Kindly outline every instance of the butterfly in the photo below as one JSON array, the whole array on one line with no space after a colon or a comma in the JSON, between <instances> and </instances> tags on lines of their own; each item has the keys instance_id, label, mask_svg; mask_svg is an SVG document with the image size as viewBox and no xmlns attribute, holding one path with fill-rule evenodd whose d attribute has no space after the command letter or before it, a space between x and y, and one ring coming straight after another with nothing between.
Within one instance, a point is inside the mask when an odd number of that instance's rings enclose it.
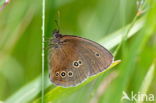
<instances>
[{"instance_id":1,"label":"butterfly","mask_svg":"<svg viewBox=\"0 0 156 103\"><path fill-rule=\"evenodd\" d=\"M81 83L89 77L97 74L103 71L109 67L112 63L114 60L114 58L112 54L105 48L99 44L95 42L78 36L66 35L62 35L59 31L55 31L54 33L53 31L53 38L50 42L49 45L51 45L51 46L48 53L48 59L49 69L50 79L53 84L64 87L69 87L76 86Z\"/></svg>"}]
</instances>

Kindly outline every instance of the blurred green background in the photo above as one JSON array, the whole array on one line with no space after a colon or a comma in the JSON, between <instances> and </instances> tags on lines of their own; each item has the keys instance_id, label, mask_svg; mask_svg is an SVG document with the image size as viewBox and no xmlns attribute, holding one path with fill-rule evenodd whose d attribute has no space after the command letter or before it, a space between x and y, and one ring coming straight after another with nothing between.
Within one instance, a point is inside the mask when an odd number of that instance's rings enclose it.
<instances>
[{"instance_id":1,"label":"blurred green background","mask_svg":"<svg viewBox=\"0 0 156 103\"><path fill-rule=\"evenodd\" d=\"M76 87L66 88L57 87L50 83L48 76L47 49L45 49L45 79L44 83L45 87L44 95L44 103L136 103L156 103L156 72L155 68L156 60L156 0L83 0L51 0L46 1L45 24L45 42L52 36L52 31L57 28L55 21L56 19L59 24L61 34L77 35L97 42L109 49L114 55L116 60L122 60L121 63L103 74L98 76L94 79ZM13 103L36 103L41 102L42 95L41 84L42 62L42 33L41 29L42 23L42 0L11 0L0 12L0 102ZM155 101L137 101L121 100L124 90L130 97L131 92L140 93L153 94L155 97ZM6 0L0 0L0 6L1 8ZM138 10L138 1L141 5ZM133 35L128 36L129 32ZM47 41L44 46L47 47Z\"/></svg>"}]
</instances>

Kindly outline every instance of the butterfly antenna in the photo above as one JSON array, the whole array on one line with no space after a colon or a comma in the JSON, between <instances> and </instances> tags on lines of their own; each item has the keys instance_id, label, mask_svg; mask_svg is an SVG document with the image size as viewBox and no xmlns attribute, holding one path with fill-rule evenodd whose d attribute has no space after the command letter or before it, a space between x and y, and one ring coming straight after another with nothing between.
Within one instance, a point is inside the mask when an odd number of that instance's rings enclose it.
<instances>
[{"instance_id":1,"label":"butterfly antenna","mask_svg":"<svg viewBox=\"0 0 156 103\"><path fill-rule=\"evenodd\" d=\"M58 31L60 28L57 20L55 20L55 23Z\"/></svg>"},{"instance_id":2,"label":"butterfly antenna","mask_svg":"<svg viewBox=\"0 0 156 103\"><path fill-rule=\"evenodd\" d=\"M58 31L59 29L60 31L60 11L57 12L57 17L56 18L58 19L55 19L55 23Z\"/></svg>"},{"instance_id":3,"label":"butterfly antenna","mask_svg":"<svg viewBox=\"0 0 156 103\"><path fill-rule=\"evenodd\" d=\"M57 17L56 18L58 19L55 19L55 22L57 29L56 28L53 32L53 36L56 38L62 37L63 36L59 33L60 29L60 11L58 9L57 13Z\"/></svg>"}]
</instances>

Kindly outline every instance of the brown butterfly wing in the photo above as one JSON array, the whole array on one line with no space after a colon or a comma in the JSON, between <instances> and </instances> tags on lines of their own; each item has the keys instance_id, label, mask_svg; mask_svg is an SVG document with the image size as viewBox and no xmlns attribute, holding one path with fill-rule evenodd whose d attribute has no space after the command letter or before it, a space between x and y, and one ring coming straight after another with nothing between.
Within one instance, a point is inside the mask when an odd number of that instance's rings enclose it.
<instances>
[{"instance_id":1,"label":"brown butterfly wing","mask_svg":"<svg viewBox=\"0 0 156 103\"><path fill-rule=\"evenodd\" d=\"M74 66L74 63L77 62L77 63L82 61L82 57L81 59L82 54L80 52L81 48L79 44L77 41L71 40L67 40L67 41L63 43L64 44L58 46L58 48L53 48L52 51L49 52L51 53L49 56L50 74L50 78L53 83L57 85L63 86L65 87L74 86L80 83L86 79L88 75L88 69L85 65L81 64L78 65L80 66ZM60 75L62 74L60 73L65 72L65 76ZM71 73L72 73L72 75L68 75ZM58 73L59 75L56 74ZM62 39L64 39L63 37Z\"/></svg>"},{"instance_id":2,"label":"brown butterfly wing","mask_svg":"<svg viewBox=\"0 0 156 103\"><path fill-rule=\"evenodd\" d=\"M103 71L105 69L109 67L112 63L114 59L111 53L106 49L102 46L93 41L85 39L80 37L72 36L64 36L65 41L66 40L70 40L72 42L76 42L77 45L75 45L79 48L79 52L78 52L80 56L83 60L82 62L84 62L87 67L89 71L88 75L91 76Z\"/></svg>"},{"instance_id":3,"label":"brown butterfly wing","mask_svg":"<svg viewBox=\"0 0 156 103\"><path fill-rule=\"evenodd\" d=\"M85 55L84 58L88 58L86 61L86 63L88 63L89 72L89 76L94 75L98 73L103 71L111 65L113 61L113 57L111 53L103 47L100 45L94 42L93 42L87 41L89 42L83 42L82 45L84 47L86 52L87 52L89 53Z\"/></svg>"},{"instance_id":4,"label":"brown butterfly wing","mask_svg":"<svg viewBox=\"0 0 156 103\"><path fill-rule=\"evenodd\" d=\"M85 80L88 76L94 75L102 71L108 67L112 63L113 59L113 57L109 51L108 51L100 45L92 41L82 38L74 36L69 36L65 35L59 40L64 42L56 48L53 48L52 50L52 54L51 54L49 59L50 63L48 64L52 64L50 67L51 81L57 85L60 85L66 87L73 86L78 84ZM78 62L80 62L79 66L74 66L75 61ZM67 73L66 74L66 76L62 77L61 74L63 72ZM69 73L72 72L73 74L74 75L70 76L67 74ZM56 76L57 73L59 73L59 76Z\"/></svg>"}]
</instances>

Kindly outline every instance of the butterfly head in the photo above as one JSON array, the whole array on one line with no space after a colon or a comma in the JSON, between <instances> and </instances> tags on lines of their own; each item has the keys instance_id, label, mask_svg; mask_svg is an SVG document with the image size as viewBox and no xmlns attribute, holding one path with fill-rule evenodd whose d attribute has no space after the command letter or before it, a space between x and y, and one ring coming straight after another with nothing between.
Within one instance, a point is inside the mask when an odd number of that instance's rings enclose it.
<instances>
[{"instance_id":1,"label":"butterfly head","mask_svg":"<svg viewBox=\"0 0 156 103\"><path fill-rule=\"evenodd\" d=\"M58 48L63 42L62 41L63 35L59 33L59 30L54 30L53 35L52 43L54 46L52 47Z\"/></svg>"},{"instance_id":2,"label":"butterfly head","mask_svg":"<svg viewBox=\"0 0 156 103\"><path fill-rule=\"evenodd\" d=\"M61 38L62 36L63 35L59 33L59 30L54 30L53 35L54 38Z\"/></svg>"}]
</instances>

